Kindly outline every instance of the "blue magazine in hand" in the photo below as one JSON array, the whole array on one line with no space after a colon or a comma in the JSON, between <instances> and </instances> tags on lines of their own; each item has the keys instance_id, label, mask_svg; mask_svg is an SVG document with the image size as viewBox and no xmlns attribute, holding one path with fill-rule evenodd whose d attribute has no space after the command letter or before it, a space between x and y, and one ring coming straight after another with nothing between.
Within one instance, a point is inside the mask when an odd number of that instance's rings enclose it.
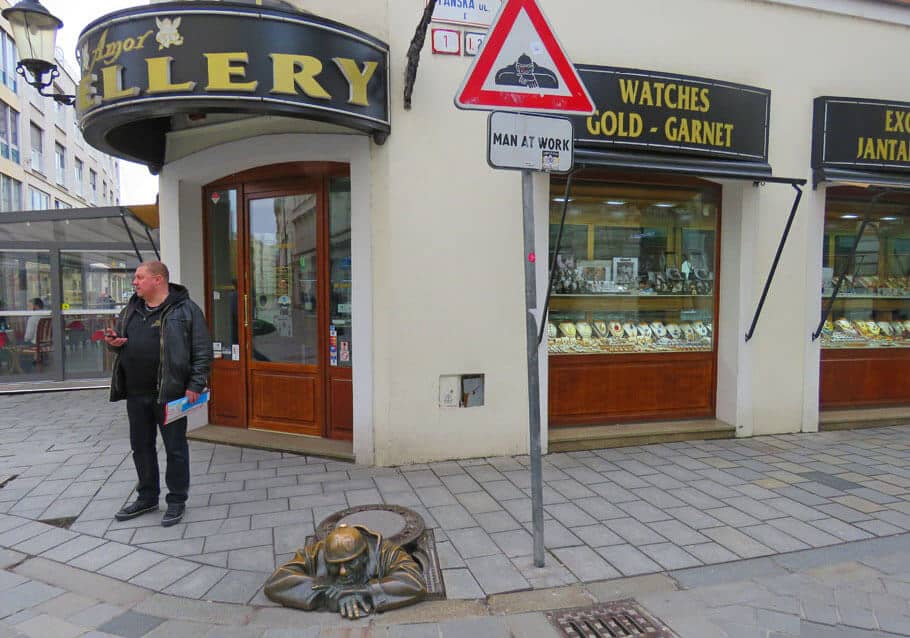
<instances>
[{"instance_id":1,"label":"blue magazine in hand","mask_svg":"<svg viewBox=\"0 0 910 638\"><path fill-rule=\"evenodd\" d=\"M166 404L163 423L167 424L185 416L190 412L202 407L208 403L210 396L210 390L206 389L199 396L198 400L191 403L188 398L184 397L177 399Z\"/></svg>"}]
</instances>

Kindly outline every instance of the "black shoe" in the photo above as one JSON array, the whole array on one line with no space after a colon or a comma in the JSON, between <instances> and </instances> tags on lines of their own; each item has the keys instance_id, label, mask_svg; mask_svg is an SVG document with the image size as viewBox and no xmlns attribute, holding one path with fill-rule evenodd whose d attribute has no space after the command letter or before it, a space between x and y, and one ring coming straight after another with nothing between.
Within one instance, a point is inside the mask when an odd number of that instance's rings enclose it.
<instances>
[{"instance_id":1,"label":"black shoe","mask_svg":"<svg viewBox=\"0 0 910 638\"><path fill-rule=\"evenodd\" d=\"M145 513L158 510L159 506L157 502L148 502L138 500L120 509L115 515L115 519L118 521L124 521L132 519Z\"/></svg>"},{"instance_id":2,"label":"black shoe","mask_svg":"<svg viewBox=\"0 0 910 638\"><path fill-rule=\"evenodd\" d=\"M185 504L181 503L169 503L166 511L162 519L161 524L162 526L167 527L175 525L183 518L185 511Z\"/></svg>"}]
</instances>

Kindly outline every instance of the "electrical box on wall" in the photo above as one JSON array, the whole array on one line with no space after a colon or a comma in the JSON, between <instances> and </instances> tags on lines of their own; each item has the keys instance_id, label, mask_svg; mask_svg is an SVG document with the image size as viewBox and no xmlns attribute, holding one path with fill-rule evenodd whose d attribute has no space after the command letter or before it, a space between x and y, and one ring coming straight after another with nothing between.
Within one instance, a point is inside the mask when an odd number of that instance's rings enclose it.
<instances>
[{"instance_id":1,"label":"electrical box on wall","mask_svg":"<svg viewBox=\"0 0 910 638\"><path fill-rule=\"evenodd\" d=\"M481 374L464 374L460 375L441 375L439 381L439 406L444 408L477 407L484 405L484 385L485 376Z\"/></svg>"}]
</instances>

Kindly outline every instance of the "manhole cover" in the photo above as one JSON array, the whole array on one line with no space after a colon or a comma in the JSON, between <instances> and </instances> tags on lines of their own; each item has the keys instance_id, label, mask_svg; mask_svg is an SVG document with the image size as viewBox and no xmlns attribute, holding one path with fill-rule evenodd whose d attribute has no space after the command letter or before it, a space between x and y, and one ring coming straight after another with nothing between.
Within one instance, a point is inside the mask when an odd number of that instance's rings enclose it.
<instances>
[{"instance_id":1,"label":"manhole cover","mask_svg":"<svg viewBox=\"0 0 910 638\"><path fill-rule=\"evenodd\" d=\"M644 636L651 638L680 638L660 621L644 610L639 604L632 600L621 600L588 607L550 612L546 614L551 623L567 638L622 638Z\"/></svg>"},{"instance_id":2,"label":"manhole cover","mask_svg":"<svg viewBox=\"0 0 910 638\"><path fill-rule=\"evenodd\" d=\"M319 540L324 540L328 533L339 524L343 523L349 525L361 525L381 534L387 540L402 547L406 548L419 538L426 528L423 519L414 511L401 506L382 504L358 506L337 512L323 520L316 529L316 535Z\"/></svg>"}]
</instances>

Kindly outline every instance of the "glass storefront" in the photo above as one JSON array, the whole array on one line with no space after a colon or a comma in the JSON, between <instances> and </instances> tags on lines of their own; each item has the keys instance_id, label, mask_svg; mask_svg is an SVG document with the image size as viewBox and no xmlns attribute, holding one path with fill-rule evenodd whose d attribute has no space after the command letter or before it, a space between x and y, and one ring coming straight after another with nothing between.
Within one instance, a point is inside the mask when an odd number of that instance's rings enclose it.
<instances>
[{"instance_id":1,"label":"glass storefront","mask_svg":"<svg viewBox=\"0 0 910 638\"><path fill-rule=\"evenodd\" d=\"M547 329L549 352L553 355L568 355L713 351L715 279L718 204L714 190L687 186L649 186L637 183L583 182L573 186L558 254ZM563 185L556 182L551 190L550 227L550 264L554 256L564 202Z\"/></svg>"},{"instance_id":2,"label":"glass storefront","mask_svg":"<svg viewBox=\"0 0 910 638\"><path fill-rule=\"evenodd\" d=\"M150 230L127 209L71 209L66 211L24 211L0 220L0 385L22 381L40 382L109 377L114 357L104 347L103 330L114 323L118 314L133 294L132 282L134 271L141 261L157 259Z\"/></svg>"},{"instance_id":3,"label":"glass storefront","mask_svg":"<svg viewBox=\"0 0 910 638\"><path fill-rule=\"evenodd\" d=\"M0 255L0 374L7 378L41 376L52 367L54 352L54 339L50 308L53 304L50 279L50 251L23 251L1 250Z\"/></svg>"},{"instance_id":4,"label":"glass storefront","mask_svg":"<svg viewBox=\"0 0 910 638\"><path fill-rule=\"evenodd\" d=\"M134 272L139 262L134 252L61 251L62 292L63 302L62 310L64 337L64 366L68 377L100 377L110 375L113 357L104 346L103 330L114 326L117 316L133 294L132 281ZM155 259L152 255L144 255L144 259Z\"/></svg>"},{"instance_id":5,"label":"glass storefront","mask_svg":"<svg viewBox=\"0 0 910 638\"><path fill-rule=\"evenodd\" d=\"M827 194L823 255L822 305L825 310L831 305L831 311L822 327L821 346L825 349L910 348L910 200L910 196L892 193L876 199L851 188L829 188ZM839 279L842 284L832 305L831 299Z\"/></svg>"}]
</instances>

